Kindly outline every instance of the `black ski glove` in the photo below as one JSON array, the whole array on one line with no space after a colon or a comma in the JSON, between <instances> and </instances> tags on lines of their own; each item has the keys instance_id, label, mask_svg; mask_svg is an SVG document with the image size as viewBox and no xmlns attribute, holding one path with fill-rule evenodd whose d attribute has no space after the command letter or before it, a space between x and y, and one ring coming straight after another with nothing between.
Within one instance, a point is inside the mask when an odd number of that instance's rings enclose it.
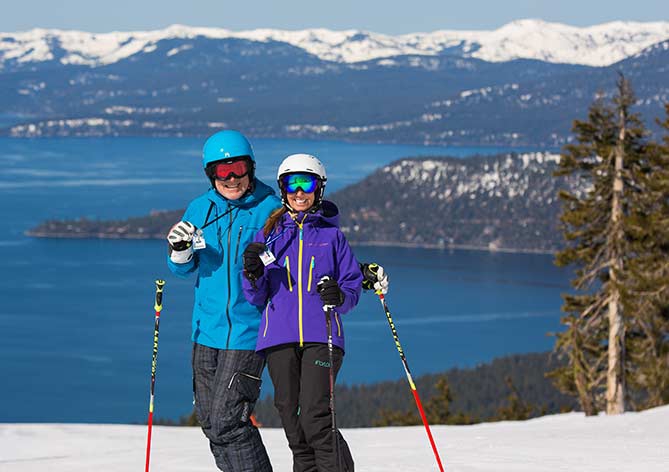
<instances>
[{"instance_id":1,"label":"black ski glove","mask_svg":"<svg viewBox=\"0 0 669 472\"><path fill-rule=\"evenodd\" d=\"M260 278L264 273L264 265L259 255L267 249L263 243L254 242L249 244L244 251L242 256L243 260L244 275L250 280L254 281Z\"/></svg>"},{"instance_id":2,"label":"black ski glove","mask_svg":"<svg viewBox=\"0 0 669 472\"><path fill-rule=\"evenodd\" d=\"M328 278L320 281L317 288L319 295L324 305L335 306L341 306L344 302L345 297L336 280Z\"/></svg>"}]
</instances>

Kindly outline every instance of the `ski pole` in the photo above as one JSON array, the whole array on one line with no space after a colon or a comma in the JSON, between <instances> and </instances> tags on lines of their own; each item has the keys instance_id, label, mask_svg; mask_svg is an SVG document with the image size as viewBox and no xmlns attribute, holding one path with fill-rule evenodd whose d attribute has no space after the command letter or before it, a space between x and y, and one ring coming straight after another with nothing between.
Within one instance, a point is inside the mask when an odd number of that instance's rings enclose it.
<instances>
[{"instance_id":1,"label":"ski pole","mask_svg":"<svg viewBox=\"0 0 669 472\"><path fill-rule=\"evenodd\" d=\"M331 415L331 424L332 444L335 461L335 466L337 471L341 471L341 463L339 443L337 432L335 408L334 379L334 362L332 332L332 312L333 306L329 305L323 305L323 309L325 313L326 324L328 340L329 372L329 404ZM317 286L319 293L322 287L322 283L330 279L329 275L322 277Z\"/></svg>"},{"instance_id":2,"label":"ski pole","mask_svg":"<svg viewBox=\"0 0 669 472\"><path fill-rule=\"evenodd\" d=\"M146 457L145 472L149 472L150 453L154 403L155 381L158 347L159 323L162 307L162 297L165 281L160 279L155 281L156 286L155 303L154 307L155 311L155 318L152 363L151 372L150 398L148 420L148 431Z\"/></svg>"},{"instance_id":3,"label":"ski pole","mask_svg":"<svg viewBox=\"0 0 669 472\"><path fill-rule=\"evenodd\" d=\"M401 345L399 339L391 314L387 305L383 294L377 290L377 294L380 300L387 318L395 343L397 349L403 364L404 369L413 395L423 423L425 427L429 440L437 462L440 471L445 472L435 443L421 402L415 385L413 381L405 355Z\"/></svg>"}]
</instances>

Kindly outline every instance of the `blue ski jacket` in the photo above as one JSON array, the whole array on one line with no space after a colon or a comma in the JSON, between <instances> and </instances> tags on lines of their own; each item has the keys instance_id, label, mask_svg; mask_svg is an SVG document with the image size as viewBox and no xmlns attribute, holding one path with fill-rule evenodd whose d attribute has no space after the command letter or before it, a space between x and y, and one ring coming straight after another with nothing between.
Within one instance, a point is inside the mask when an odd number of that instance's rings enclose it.
<instances>
[{"instance_id":1,"label":"blue ski jacket","mask_svg":"<svg viewBox=\"0 0 669 472\"><path fill-rule=\"evenodd\" d=\"M178 277L185 278L196 271L195 296L192 320L192 341L216 349L255 350L262 310L247 301L242 290L243 251L262 227L271 212L281 206L280 200L271 188L255 178L253 192L237 200L227 200L213 188L190 203L182 219L202 229L206 247L194 250L193 258L188 263L178 264L167 258L170 270Z\"/></svg>"}]
</instances>

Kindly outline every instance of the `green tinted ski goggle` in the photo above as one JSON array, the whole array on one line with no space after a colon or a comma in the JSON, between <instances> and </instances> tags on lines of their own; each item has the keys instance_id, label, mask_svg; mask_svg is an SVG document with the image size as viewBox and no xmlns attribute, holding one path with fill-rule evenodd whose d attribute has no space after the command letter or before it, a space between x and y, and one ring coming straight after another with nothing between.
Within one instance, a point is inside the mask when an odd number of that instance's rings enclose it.
<instances>
[{"instance_id":1,"label":"green tinted ski goggle","mask_svg":"<svg viewBox=\"0 0 669 472\"><path fill-rule=\"evenodd\" d=\"M294 173L282 176L281 180L282 188L288 193L295 193L299 190L301 190L305 193L313 193L317 189L319 180L315 175L303 173Z\"/></svg>"}]
</instances>

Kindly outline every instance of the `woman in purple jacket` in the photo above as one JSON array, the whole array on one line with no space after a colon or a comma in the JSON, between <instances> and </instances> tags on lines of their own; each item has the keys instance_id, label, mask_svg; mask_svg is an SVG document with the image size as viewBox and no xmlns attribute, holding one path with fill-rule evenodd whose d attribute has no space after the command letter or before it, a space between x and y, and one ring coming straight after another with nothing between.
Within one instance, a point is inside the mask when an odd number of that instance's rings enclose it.
<instances>
[{"instance_id":1,"label":"woman in purple jacket","mask_svg":"<svg viewBox=\"0 0 669 472\"><path fill-rule=\"evenodd\" d=\"M279 412L288 442L293 454L294 472L338 472L333 446L329 405L330 393L329 373L330 367L324 305L333 306L332 333L334 348L333 366L335 378L341 366L344 353L344 330L341 315L349 311L358 303L363 275L346 239L338 227L338 211L334 203L322 200L327 179L325 168L316 157L305 154L295 154L286 158L279 167L278 180L284 207L271 214L266 224L244 253L244 289L247 299L253 304L264 307L256 350L265 355L275 391L274 403ZM352 461L346 444L341 436L339 449L352 471ZM328 280L317 286L327 276Z\"/></svg>"}]
</instances>

